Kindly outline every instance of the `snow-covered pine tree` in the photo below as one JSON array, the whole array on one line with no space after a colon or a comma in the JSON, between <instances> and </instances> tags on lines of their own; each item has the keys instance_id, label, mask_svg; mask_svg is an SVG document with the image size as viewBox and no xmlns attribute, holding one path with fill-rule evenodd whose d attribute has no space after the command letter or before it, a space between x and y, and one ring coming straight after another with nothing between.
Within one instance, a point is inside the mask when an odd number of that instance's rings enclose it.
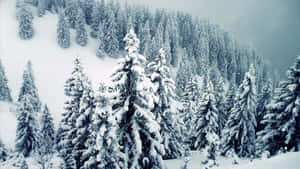
<instances>
[{"instance_id":1,"label":"snow-covered pine tree","mask_svg":"<svg viewBox=\"0 0 300 169\"><path fill-rule=\"evenodd\" d=\"M168 66L171 62L172 58L171 54L171 50L170 41L169 33L166 29L165 34L165 42L164 40L163 48L165 52L166 62Z\"/></svg>"},{"instance_id":2,"label":"snow-covered pine tree","mask_svg":"<svg viewBox=\"0 0 300 169\"><path fill-rule=\"evenodd\" d=\"M223 109L222 107L223 115L224 115L222 121L224 121L220 124L225 124L225 123L227 120L232 108L233 108L235 100L236 90L235 84L234 83L230 83L229 86L228 90L226 92L224 99L222 103ZM220 126L222 130L224 127L224 126Z\"/></svg>"},{"instance_id":3,"label":"snow-covered pine tree","mask_svg":"<svg viewBox=\"0 0 300 169\"><path fill-rule=\"evenodd\" d=\"M80 114L80 103L84 90L85 86L84 85L84 81L86 81L86 77L83 72L83 68L81 64L80 60L77 56L74 61L74 67L70 77L69 77L65 83L65 95L67 96L67 100L65 103L65 111L62 115L62 119L60 123L60 127L58 131L57 140L58 138L58 143L57 147L59 151L59 154L62 158L64 162L63 166L67 169L71 168L72 169L76 169L76 162L74 156L75 155L73 149L74 149L74 145L73 141L76 136L76 121Z\"/></svg>"},{"instance_id":4,"label":"snow-covered pine tree","mask_svg":"<svg viewBox=\"0 0 300 169\"><path fill-rule=\"evenodd\" d=\"M169 31L170 38L171 56L171 65L177 67L178 63L178 55L179 41L178 28L178 24L176 20L176 16L174 14L170 16L169 20L169 24L168 24L166 29Z\"/></svg>"},{"instance_id":5,"label":"snow-covered pine tree","mask_svg":"<svg viewBox=\"0 0 300 169\"><path fill-rule=\"evenodd\" d=\"M180 64L178 71L177 69L176 80L175 82L176 86L177 94L180 96L183 92L185 88L187 82L192 75L192 71L190 66L190 62L189 62L186 50L184 50L182 58Z\"/></svg>"},{"instance_id":6,"label":"snow-covered pine tree","mask_svg":"<svg viewBox=\"0 0 300 169\"><path fill-rule=\"evenodd\" d=\"M294 65L289 68L287 72L287 80L280 83L280 87L275 90L274 96L271 102L267 107L267 113L264 117L262 123L267 126L262 131L258 133L258 142L261 148L268 151L273 155L281 148L286 147L288 151L300 151L300 114L299 116L300 108L300 56L298 56Z\"/></svg>"},{"instance_id":7,"label":"snow-covered pine tree","mask_svg":"<svg viewBox=\"0 0 300 169\"><path fill-rule=\"evenodd\" d=\"M113 112L117 120L118 125L117 132L117 140L121 145L120 149L123 154L121 161L121 168L140 169L150 165L153 168L165 168L162 160L163 150L161 143L161 138L159 130L160 129L159 124L155 121L155 117L151 111L153 104L152 98L147 95L149 93L144 90L149 89L151 82L147 82L147 78L145 76L143 65L146 61L144 57L138 53L139 44L139 40L133 30L131 29L124 39L126 45L125 50L127 51L127 55L120 62L118 69L113 75L113 81L116 86L122 86L124 90L120 90L119 98L113 106Z\"/></svg>"},{"instance_id":8,"label":"snow-covered pine tree","mask_svg":"<svg viewBox=\"0 0 300 169\"><path fill-rule=\"evenodd\" d=\"M91 20L92 21L91 23L91 27L90 25L91 29L90 36L93 38L97 38L99 26L100 20L100 5L98 1L95 1L95 5L94 3L92 13L91 18L92 16Z\"/></svg>"},{"instance_id":9,"label":"snow-covered pine tree","mask_svg":"<svg viewBox=\"0 0 300 169\"><path fill-rule=\"evenodd\" d=\"M46 4L48 0L38 0L37 13L38 16L41 17L44 15L45 15L46 10L47 8L47 4Z\"/></svg>"},{"instance_id":10,"label":"snow-covered pine tree","mask_svg":"<svg viewBox=\"0 0 300 169\"><path fill-rule=\"evenodd\" d=\"M199 150L203 149L208 152L206 152L206 164L207 160L211 160L215 161L216 159L216 155L219 144L219 137L218 133L219 131L219 127L220 127L218 122L219 120L219 115L217 107L216 99L214 95L215 94L212 82L210 80L207 84L207 87L203 90L204 94L203 94L201 99L199 108L196 116L195 125L194 137L196 138L194 145L194 149Z\"/></svg>"},{"instance_id":11,"label":"snow-covered pine tree","mask_svg":"<svg viewBox=\"0 0 300 169\"><path fill-rule=\"evenodd\" d=\"M7 83L8 83L7 76L6 78L5 70L2 64L2 63L0 58L0 101L12 102L12 98L11 95L10 90Z\"/></svg>"},{"instance_id":12,"label":"snow-covered pine tree","mask_svg":"<svg viewBox=\"0 0 300 169\"><path fill-rule=\"evenodd\" d=\"M108 8L107 14L107 18L105 20L104 25L103 23L104 37L103 35L104 50L106 53L112 57L115 57L119 49L119 42L118 42L116 33L117 33L115 18L114 13L112 9Z\"/></svg>"},{"instance_id":13,"label":"snow-covered pine tree","mask_svg":"<svg viewBox=\"0 0 300 169\"><path fill-rule=\"evenodd\" d=\"M99 26L98 33L97 37L99 44L98 48L96 52L96 56L100 58L104 58L106 55L105 51L104 50L104 44L103 37L104 39L103 27L101 23L99 23Z\"/></svg>"},{"instance_id":14,"label":"snow-covered pine tree","mask_svg":"<svg viewBox=\"0 0 300 169\"><path fill-rule=\"evenodd\" d=\"M174 81L171 79L169 69L166 64L167 64L165 52L163 49L160 49L159 54L153 61L148 64L148 66L150 73L150 78L155 87L154 88L154 93L156 94L156 98L154 102L154 114L156 118L160 125L160 133L162 137L165 151L164 159L170 159L177 158L181 156L183 151L182 144L183 141L180 135L180 130L179 125L174 122L176 122L175 118L175 114L171 109L172 104L174 104L175 93L174 89L175 89Z\"/></svg>"},{"instance_id":15,"label":"snow-covered pine tree","mask_svg":"<svg viewBox=\"0 0 300 169\"><path fill-rule=\"evenodd\" d=\"M17 19L19 22L19 37L23 40L27 40L31 39L34 35L33 23L32 22L33 18L34 18L32 13L31 11L25 3L21 3L19 7L17 9Z\"/></svg>"},{"instance_id":16,"label":"snow-covered pine tree","mask_svg":"<svg viewBox=\"0 0 300 169\"><path fill-rule=\"evenodd\" d=\"M257 110L256 108L257 115L256 120L257 118L257 123L256 132L258 132L264 129L265 126L262 123L263 118L265 115L267 111L266 107L271 101L273 91L272 86L273 85L271 81L269 78L262 88L261 94L259 95L257 105Z\"/></svg>"},{"instance_id":17,"label":"snow-covered pine tree","mask_svg":"<svg viewBox=\"0 0 300 169\"><path fill-rule=\"evenodd\" d=\"M235 101L234 107L232 108L224 129L222 135L223 154L226 154L226 152L233 149L235 153L242 157L250 157L255 155L255 133L256 121L255 116L256 98L255 75L253 66L250 66L249 72L247 72L244 78L243 82L240 86Z\"/></svg>"},{"instance_id":18,"label":"snow-covered pine tree","mask_svg":"<svg viewBox=\"0 0 300 169\"><path fill-rule=\"evenodd\" d=\"M8 152L6 148L1 139L0 140L0 163L1 163L7 160L8 154Z\"/></svg>"},{"instance_id":19,"label":"snow-covered pine tree","mask_svg":"<svg viewBox=\"0 0 300 169\"><path fill-rule=\"evenodd\" d=\"M41 102L39 97L37 88L35 84L35 81L32 68L32 65L30 61L28 61L25 69L23 73L23 82L19 92L18 99L17 101L20 102L25 95L30 95L29 99L30 99L31 106L33 107L33 114L35 114L34 117L37 117L37 114L41 112Z\"/></svg>"},{"instance_id":20,"label":"snow-covered pine tree","mask_svg":"<svg viewBox=\"0 0 300 169\"><path fill-rule=\"evenodd\" d=\"M150 51L149 47L150 49L151 38L150 29L149 22L148 19L142 28L141 28L140 32L141 32L140 36L141 42L140 52L145 56L148 57L150 55Z\"/></svg>"},{"instance_id":21,"label":"snow-covered pine tree","mask_svg":"<svg viewBox=\"0 0 300 169\"><path fill-rule=\"evenodd\" d=\"M62 48L69 48L70 46L70 35L69 24L67 19L63 11L60 11L59 15L59 19L57 27L57 39L58 45Z\"/></svg>"},{"instance_id":22,"label":"snow-covered pine tree","mask_svg":"<svg viewBox=\"0 0 300 169\"><path fill-rule=\"evenodd\" d=\"M36 161L40 164L42 168L46 168L47 166L51 165L50 160L52 158L54 151L55 153L54 148L55 143L54 141L55 137L55 133L53 121L53 118L52 118L48 108L47 105L44 105L40 121L40 125L38 143L38 147L36 151Z\"/></svg>"},{"instance_id":23,"label":"snow-covered pine tree","mask_svg":"<svg viewBox=\"0 0 300 169\"><path fill-rule=\"evenodd\" d=\"M92 117L94 113L95 109L94 97L94 93L92 89L91 83L89 81L85 80L83 85L84 87L81 99L80 101L79 114L78 118L76 119L75 132L76 133L75 137L72 142L74 146L73 150L74 156L75 159L77 164L76 163L77 168L82 168L84 164L87 159L83 156L83 152L87 151L89 148L87 143L89 138L89 136L91 133Z\"/></svg>"},{"instance_id":24,"label":"snow-covered pine tree","mask_svg":"<svg viewBox=\"0 0 300 169\"><path fill-rule=\"evenodd\" d=\"M55 131L54 126L53 119L50 113L47 105L45 104L42 112L40 124L41 124L40 133L42 141L42 145L39 146L45 147L44 148L45 152L44 153L46 154L50 154L54 153L54 147Z\"/></svg>"},{"instance_id":25,"label":"snow-covered pine tree","mask_svg":"<svg viewBox=\"0 0 300 169\"><path fill-rule=\"evenodd\" d=\"M92 23L92 18L93 8L94 10L93 6L95 5L95 0L87 0L85 1L84 1L81 8L83 9L85 18L85 21L87 25L91 25Z\"/></svg>"},{"instance_id":26,"label":"snow-covered pine tree","mask_svg":"<svg viewBox=\"0 0 300 169\"><path fill-rule=\"evenodd\" d=\"M66 6L64 12L69 24L70 28L75 29L76 25L76 21L77 19L76 17L78 12L80 8L79 5L79 1L77 0L70 0L66 1Z\"/></svg>"},{"instance_id":27,"label":"snow-covered pine tree","mask_svg":"<svg viewBox=\"0 0 300 169\"><path fill-rule=\"evenodd\" d=\"M79 44L81 46L86 46L88 38L87 36L87 32L85 26L85 20L83 11L79 8L76 15L75 25L76 33L76 40L77 44Z\"/></svg>"},{"instance_id":28,"label":"snow-covered pine tree","mask_svg":"<svg viewBox=\"0 0 300 169\"><path fill-rule=\"evenodd\" d=\"M15 145L15 151L27 157L38 148L38 140L39 138L37 126L38 125L35 116L35 111L31 101L32 101L32 95L28 94L24 94L19 101L19 106L18 111L16 136Z\"/></svg>"}]
</instances>

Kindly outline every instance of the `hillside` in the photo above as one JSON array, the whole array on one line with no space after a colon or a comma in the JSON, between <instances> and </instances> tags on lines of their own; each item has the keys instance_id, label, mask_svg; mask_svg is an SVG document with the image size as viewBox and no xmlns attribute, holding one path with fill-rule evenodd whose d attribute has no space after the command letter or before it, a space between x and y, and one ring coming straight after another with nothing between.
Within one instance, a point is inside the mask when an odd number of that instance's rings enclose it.
<instances>
[{"instance_id":1,"label":"hillside","mask_svg":"<svg viewBox=\"0 0 300 169\"><path fill-rule=\"evenodd\" d=\"M18 23L15 17L15 1L9 0L1 0L0 5L0 35L1 39L0 52L0 57L4 66L5 64L7 76L12 93L13 99L16 101L22 81L22 73L28 60L32 61L36 84L42 101L42 103L46 102L49 106L50 111L53 115L55 123L57 124L63 109L63 105L65 100L63 88L65 82L72 70L73 62L75 56L79 56L81 59L85 68L85 71L92 83L95 90L98 86L99 82L108 80L114 68L117 63L117 59L106 58L101 60L95 56L95 51L97 47L97 42L90 38L87 47L81 47L76 44L74 39L69 49L61 49L56 42L56 32L57 16L50 13L47 13L43 18L35 17L34 24L35 35L33 39L28 41L19 40L18 32ZM71 35L75 35L73 31ZM75 36L71 36L72 40Z\"/></svg>"}]
</instances>

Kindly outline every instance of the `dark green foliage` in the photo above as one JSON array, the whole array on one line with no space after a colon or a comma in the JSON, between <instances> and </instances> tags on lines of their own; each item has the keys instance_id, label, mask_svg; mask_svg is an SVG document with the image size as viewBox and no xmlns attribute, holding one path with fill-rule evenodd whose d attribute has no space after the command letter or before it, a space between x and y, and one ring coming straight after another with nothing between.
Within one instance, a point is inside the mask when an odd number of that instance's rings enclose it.
<instances>
[{"instance_id":1,"label":"dark green foliage","mask_svg":"<svg viewBox=\"0 0 300 169\"><path fill-rule=\"evenodd\" d=\"M8 83L8 82L5 72L4 68L0 59L0 101L12 102L12 98L11 95L10 90L7 83Z\"/></svg>"},{"instance_id":2,"label":"dark green foliage","mask_svg":"<svg viewBox=\"0 0 300 169\"><path fill-rule=\"evenodd\" d=\"M60 12L59 17L59 19L57 27L57 41L60 47L63 48L69 48L70 46L70 35L69 24L67 19L63 12Z\"/></svg>"},{"instance_id":3,"label":"dark green foliage","mask_svg":"<svg viewBox=\"0 0 300 169\"><path fill-rule=\"evenodd\" d=\"M17 8L17 18L19 22L19 37L23 40L27 40L32 38L34 34L33 23L32 24L33 17L32 13L28 7L24 4Z\"/></svg>"}]
</instances>

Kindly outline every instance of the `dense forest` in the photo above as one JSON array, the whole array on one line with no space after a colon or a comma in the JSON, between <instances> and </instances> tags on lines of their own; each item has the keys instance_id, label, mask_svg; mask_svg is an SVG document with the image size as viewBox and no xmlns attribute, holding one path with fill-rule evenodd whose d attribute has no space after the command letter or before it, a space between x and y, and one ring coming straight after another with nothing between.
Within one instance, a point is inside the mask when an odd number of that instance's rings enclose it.
<instances>
[{"instance_id":1,"label":"dense forest","mask_svg":"<svg viewBox=\"0 0 300 169\"><path fill-rule=\"evenodd\" d=\"M94 55L100 59L107 57L119 59L118 66L112 76L112 86L100 82L97 92L93 91L90 80L85 72L79 57L75 57L73 71L65 83L64 92L67 97L58 130L54 128L53 120L46 104L41 103L36 85L31 62L28 63L23 74L23 81L17 101L17 128L14 154L0 142L0 162L16 156L16 165L24 168L28 167L23 157L33 156L43 169L51 167L49 160L56 155L61 158L60 169L90 169L94 168L113 169L160 169L165 168L164 160L187 157L190 151L204 152L206 159L200 162L208 168L219 165L216 156L236 157L254 159L263 156L273 156L281 152L300 151L300 56L287 71L287 78L279 83L278 78L262 58L254 49L239 44L232 34L205 19L196 18L184 12L161 9L154 10L146 7L124 4L117 1L77 0L17 0L16 7L17 19L19 23L19 37L24 40L31 40L35 35L34 19L51 13L58 16L57 31L57 45L66 50L74 43L83 46L88 45L91 38L97 39L98 47ZM0 61L0 101L13 102L3 66ZM71 31L75 32L75 42L71 41ZM181 167L186 168L189 160ZM113 93L110 89L115 89Z\"/></svg>"}]
</instances>

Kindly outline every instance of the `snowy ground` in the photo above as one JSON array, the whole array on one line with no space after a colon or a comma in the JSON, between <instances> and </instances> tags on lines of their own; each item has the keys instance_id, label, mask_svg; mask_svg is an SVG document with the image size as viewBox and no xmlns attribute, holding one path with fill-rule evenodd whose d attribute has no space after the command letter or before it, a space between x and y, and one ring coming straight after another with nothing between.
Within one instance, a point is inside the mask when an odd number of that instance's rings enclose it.
<instances>
[{"instance_id":1,"label":"snowy ground","mask_svg":"<svg viewBox=\"0 0 300 169\"><path fill-rule=\"evenodd\" d=\"M95 54L98 45L97 41L93 39L89 39L88 46L84 47L79 46L75 43L74 36L74 32L72 32L72 43L70 49L62 49L57 45L56 38L56 28L58 17L50 13L41 18L35 16L34 21L34 26L35 34L33 39L24 41L18 37L18 23L15 16L15 0L0 0L0 57L5 68L8 80L9 80L8 84L11 89L14 100L16 100L22 81L22 74L27 61L31 60L34 72L36 85L38 88L41 100L49 105L51 113L53 114L56 125L59 121L65 99L64 94L64 83L72 71L74 57L77 55L80 56L87 74L92 81L94 89L96 89L100 81L109 81L109 77L112 73L117 63L117 59L106 58L103 60L98 59Z\"/></svg>"},{"instance_id":2,"label":"snowy ground","mask_svg":"<svg viewBox=\"0 0 300 169\"><path fill-rule=\"evenodd\" d=\"M251 162L248 160L244 159L240 159L238 160L239 164L237 165L233 165L232 162L233 160L228 158L220 157L217 158L219 165L219 167L215 167L211 169L300 169L300 162L299 164L300 156L300 152L291 152L289 153L283 154L273 157L269 159L256 159ZM203 160L203 156L201 153L197 152L193 152L192 155L191 160L189 164L189 168L187 169L204 169L203 165L201 165L201 161ZM179 160L170 160L166 161L166 166L167 164L168 169L180 169L183 163L183 162L182 158L181 160L177 159Z\"/></svg>"}]
</instances>

